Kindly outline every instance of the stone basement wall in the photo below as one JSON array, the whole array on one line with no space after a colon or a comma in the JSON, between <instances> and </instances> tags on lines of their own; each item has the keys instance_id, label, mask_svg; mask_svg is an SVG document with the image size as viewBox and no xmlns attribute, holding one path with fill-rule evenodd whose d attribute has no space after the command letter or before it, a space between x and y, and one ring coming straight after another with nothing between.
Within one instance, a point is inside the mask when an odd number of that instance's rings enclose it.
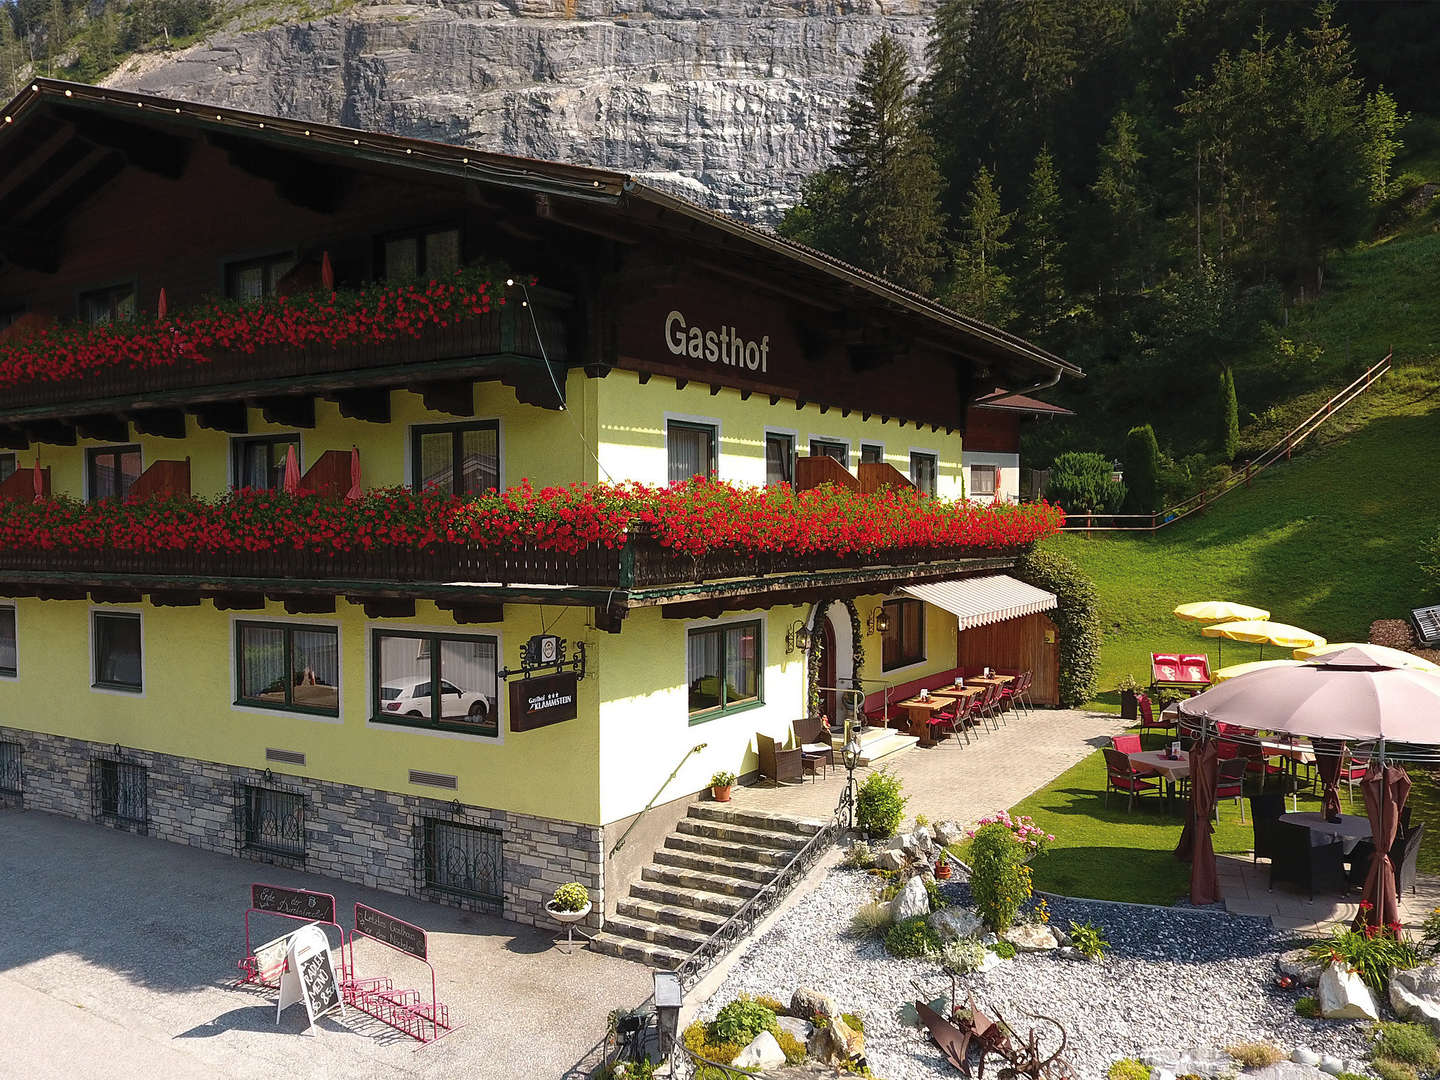
<instances>
[{"instance_id":1,"label":"stone basement wall","mask_svg":"<svg viewBox=\"0 0 1440 1080\"><path fill-rule=\"evenodd\" d=\"M495 910L493 905L424 888L423 871L417 867L416 832L425 817L499 830L502 835L503 918L528 925L558 927L543 909L557 885L577 880L591 892L593 909L584 924L596 929L604 924L603 830L598 827L493 809L467 807L457 816L450 801L374 790L295 775L274 773L267 783L263 771L122 747L120 759L147 767L147 824L143 826L96 814L92 798L91 765L94 758L115 758L114 746L0 726L0 740L23 744L23 796L10 804L148 834L152 837L263 862L292 866L372 888L472 910ZM236 788L242 783L304 794L305 860L243 848L238 841Z\"/></svg>"}]
</instances>

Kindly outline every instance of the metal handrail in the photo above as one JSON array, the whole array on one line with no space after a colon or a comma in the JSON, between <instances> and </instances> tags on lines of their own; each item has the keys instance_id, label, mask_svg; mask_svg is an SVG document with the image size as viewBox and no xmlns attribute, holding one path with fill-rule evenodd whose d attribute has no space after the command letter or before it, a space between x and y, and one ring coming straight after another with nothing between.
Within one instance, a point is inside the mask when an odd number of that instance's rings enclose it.
<instances>
[{"instance_id":1,"label":"metal handrail","mask_svg":"<svg viewBox=\"0 0 1440 1080\"><path fill-rule=\"evenodd\" d=\"M888 709L890 698L890 692L895 686L894 680L876 679L855 677L850 681L860 683L869 683L884 686L884 694L882 703L884 726L888 727L889 716ZM862 727L863 725L863 711L862 713Z\"/></svg>"},{"instance_id":2,"label":"metal handrail","mask_svg":"<svg viewBox=\"0 0 1440 1080\"><path fill-rule=\"evenodd\" d=\"M845 688L839 687L822 687L817 688L819 692L831 691L841 694L856 695L856 704L855 715L859 718L859 722L863 725L864 711L863 707L864 701L864 692L852 687ZM887 719L888 717L888 699L887 701Z\"/></svg>"},{"instance_id":3,"label":"metal handrail","mask_svg":"<svg viewBox=\"0 0 1440 1080\"><path fill-rule=\"evenodd\" d=\"M700 743L690 748L656 792L649 802L635 817L611 850L610 854L612 858L623 846L630 833L646 812L653 807L660 796L674 779L689 757L705 749L709 743Z\"/></svg>"}]
</instances>

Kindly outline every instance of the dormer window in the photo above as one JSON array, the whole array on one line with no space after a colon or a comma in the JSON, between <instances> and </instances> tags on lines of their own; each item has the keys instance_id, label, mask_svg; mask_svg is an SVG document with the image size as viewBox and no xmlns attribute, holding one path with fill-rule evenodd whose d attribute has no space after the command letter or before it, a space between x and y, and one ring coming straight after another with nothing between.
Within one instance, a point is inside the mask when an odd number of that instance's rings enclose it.
<instances>
[{"instance_id":1,"label":"dormer window","mask_svg":"<svg viewBox=\"0 0 1440 1080\"><path fill-rule=\"evenodd\" d=\"M133 283L113 286L82 292L79 297L79 315L82 321L93 326L115 323L132 319L136 312L135 287Z\"/></svg>"},{"instance_id":2,"label":"dormer window","mask_svg":"<svg viewBox=\"0 0 1440 1080\"><path fill-rule=\"evenodd\" d=\"M452 276L461 266L460 232L456 228L434 230L422 230L392 235L384 239L381 244L382 276L387 280L395 281L416 278L438 279Z\"/></svg>"},{"instance_id":3,"label":"dormer window","mask_svg":"<svg viewBox=\"0 0 1440 1080\"><path fill-rule=\"evenodd\" d=\"M297 265L293 253L286 252L253 259L228 263L225 268L225 293L228 298L241 301L253 301L276 295L278 283Z\"/></svg>"}]
</instances>

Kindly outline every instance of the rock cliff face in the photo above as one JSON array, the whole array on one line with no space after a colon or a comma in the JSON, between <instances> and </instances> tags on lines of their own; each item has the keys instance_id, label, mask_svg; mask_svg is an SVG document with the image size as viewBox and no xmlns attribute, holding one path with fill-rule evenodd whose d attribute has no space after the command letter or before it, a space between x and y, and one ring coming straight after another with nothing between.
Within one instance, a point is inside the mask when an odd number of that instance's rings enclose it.
<instances>
[{"instance_id":1,"label":"rock cliff face","mask_svg":"<svg viewBox=\"0 0 1440 1080\"><path fill-rule=\"evenodd\" d=\"M795 198L802 178L825 163L866 48L886 29L911 52L918 75L935 0L581 0L499 0L488 3L359 6L329 17L260 29L223 31L183 53L135 57L107 81L115 86L271 113L622 170L748 220L772 224Z\"/></svg>"}]
</instances>

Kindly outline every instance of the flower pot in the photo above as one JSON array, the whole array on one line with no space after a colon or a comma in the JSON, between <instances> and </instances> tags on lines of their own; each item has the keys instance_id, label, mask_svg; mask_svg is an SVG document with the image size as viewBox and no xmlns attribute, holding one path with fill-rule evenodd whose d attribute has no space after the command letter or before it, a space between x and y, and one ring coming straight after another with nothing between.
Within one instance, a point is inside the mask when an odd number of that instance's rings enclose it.
<instances>
[{"instance_id":1,"label":"flower pot","mask_svg":"<svg viewBox=\"0 0 1440 1080\"><path fill-rule=\"evenodd\" d=\"M587 901L583 908L577 911L560 910L554 907L553 901L545 903L547 914L562 924L572 924L580 922L587 917L592 908L591 902Z\"/></svg>"},{"instance_id":2,"label":"flower pot","mask_svg":"<svg viewBox=\"0 0 1440 1080\"><path fill-rule=\"evenodd\" d=\"M712 798L718 802L727 802L731 801L732 784L723 786L713 786L711 789Z\"/></svg>"},{"instance_id":3,"label":"flower pot","mask_svg":"<svg viewBox=\"0 0 1440 1080\"><path fill-rule=\"evenodd\" d=\"M1122 690L1120 694L1121 718L1127 720L1138 720L1138 703L1137 692L1132 690Z\"/></svg>"},{"instance_id":4,"label":"flower pot","mask_svg":"<svg viewBox=\"0 0 1440 1080\"><path fill-rule=\"evenodd\" d=\"M942 881L950 879L952 875L952 870L948 859L942 857L935 864L935 876L937 880Z\"/></svg>"}]
</instances>

